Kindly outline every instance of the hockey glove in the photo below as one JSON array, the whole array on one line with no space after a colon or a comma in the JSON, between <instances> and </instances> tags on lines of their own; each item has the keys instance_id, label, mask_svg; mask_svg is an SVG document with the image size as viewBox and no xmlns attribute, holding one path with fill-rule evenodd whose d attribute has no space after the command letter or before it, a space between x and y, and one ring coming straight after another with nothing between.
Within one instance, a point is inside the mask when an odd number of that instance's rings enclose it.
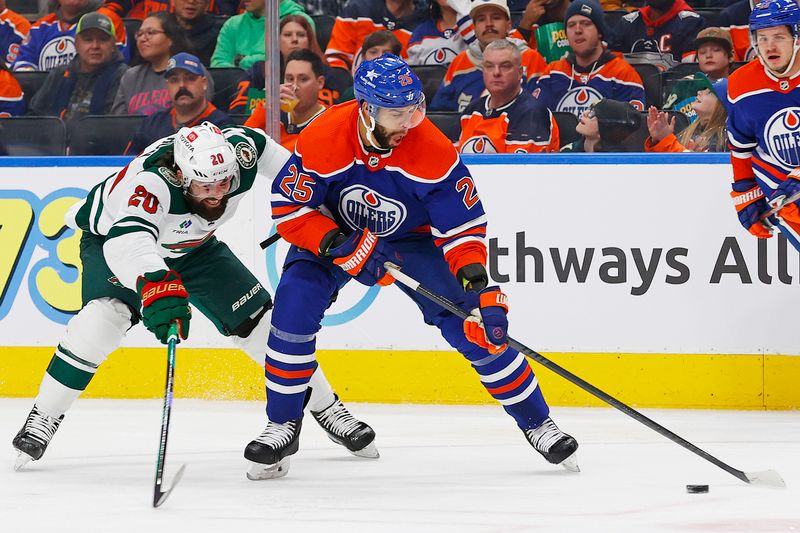
<instances>
[{"instance_id":1,"label":"hockey glove","mask_svg":"<svg viewBox=\"0 0 800 533\"><path fill-rule=\"evenodd\" d=\"M384 286L389 285L395 281L383 265L387 260L399 266L403 265L399 255L390 245L366 229L362 232L353 232L340 244L330 249L327 253L334 258L333 262L362 284L369 286L377 285Z\"/></svg>"},{"instance_id":2,"label":"hockey glove","mask_svg":"<svg viewBox=\"0 0 800 533\"><path fill-rule=\"evenodd\" d=\"M471 342L487 350L492 354L499 354L507 349L507 338L508 322L507 318L508 306L507 296L496 285L483 289L479 294L479 308L471 310L471 316L464 321L464 332L467 339Z\"/></svg>"},{"instance_id":3,"label":"hockey glove","mask_svg":"<svg viewBox=\"0 0 800 533\"><path fill-rule=\"evenodd\" d=\"M187 292L177 272L161 270L140 276L137 281L137 289L142 301L142 320L146 328L150 331L163 343L167 344L168 330L170 325L173 321L177 321L179 334L182 339L187 339L191 314Z\"/></svg>"},{"instance_id":4,"label":"hockey glove","mask_svg":"<svg viewBox=\"0 0 800 533\"><path fill-rule=\"evenodd\" d=\"M800 224L800 211L798 208L798 200L785 205L784 202L800 191L800 168L793 170L769 197L769 206L774 207L782 206L778 212L778 216L789 222L796 224Z\"/></svg>"},{"instance_id":5,"label":"hockey glove","mask_svg":"<svg viewBox=\"0 0 800 533\"><path fill-rule=\"evenodd\" d=\"M759 238L771 238L774 228L773 224L770 219L761 220L761 217L771 209L765 200L763 192L755 180L749 179L732 183L733 190L731 193L740 223L752 234Z\"/></svg>"}]
</instances>

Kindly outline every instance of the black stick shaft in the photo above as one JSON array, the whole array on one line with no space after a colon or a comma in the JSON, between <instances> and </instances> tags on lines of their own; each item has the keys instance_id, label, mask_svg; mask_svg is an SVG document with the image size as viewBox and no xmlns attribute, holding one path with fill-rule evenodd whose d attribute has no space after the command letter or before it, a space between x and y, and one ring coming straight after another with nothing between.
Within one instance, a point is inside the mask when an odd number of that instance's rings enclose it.
<instances>
[{"instance_id":1,"label":"black stick shaft","mask_svg":"<svg viewBox=\"0 0 800 533\"><path fill-rule=\"evenodd\" d=\"M155 483L154 488L153 507L158 507L164 500L164 491L162 491L163 475L165 465L168 435L173 396L174 383L175 356L177 340L177 325L172 322L168 334L168 345L167 370L165 392L162 413L162 423L157 461Z\"/></svg>"},{"instance_id":2,"label":"black stick shaft","mask_svg":"<svg viewBox=\"0 0 800 533\"><path fill-rule=\"evenodd\" d=\"M267 248L279 240L280 240L281 236L279 233L275 233L260 243L259 245L261 248L263 250Z\"/></svg>"},{"instance_id":3,"label":"black stick shaft","mask_svg":"<svg viewBox=\"0 0 800 533\"><path fill-rule=\"evenodd\" d=\"M745 482L750 484L750 480L744 472L732 467L634 409L540 354L508 336L508 345L522 353L572 383L653 430ZM426 288L396 268L387 264L391 274L401 283L459 317L466 320L469 316L467 313L450 301Z\"/></svg>"}]
</instances>

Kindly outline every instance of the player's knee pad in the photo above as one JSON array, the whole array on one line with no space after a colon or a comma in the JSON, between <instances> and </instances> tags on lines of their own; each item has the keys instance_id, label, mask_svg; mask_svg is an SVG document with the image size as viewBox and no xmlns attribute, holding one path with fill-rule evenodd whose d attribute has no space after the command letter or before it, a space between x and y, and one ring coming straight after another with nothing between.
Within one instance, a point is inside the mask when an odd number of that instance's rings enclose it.
<instances>
[{"instance_id":1,"label":"player's knee pad","mask_svg":"<svg viewBox=\"0 0 800 533\"><path fill-rule=\"evenodd\" d=\"M64 348L76 356L94 365L99 365L106 359L108 355L118 347L126 333L132 324L132 312L128 305L115 298L100 298L91 301L87 304L69 321L65 335L60 344Z\"/></svg>"},{"instance_id":2,"label":"player's knee pad","mask_svg":"<svg viewBox=\"0 0 800 533\"><path fill-rule=\"evenodd\" d=\"M255 361L259 366L263 366L265 361L265 353L270 329L271 311L272 303L264 307L256 316L252 318L232 332L232 339L235 345L243 351Z\"/></svg>"}]
</instances>

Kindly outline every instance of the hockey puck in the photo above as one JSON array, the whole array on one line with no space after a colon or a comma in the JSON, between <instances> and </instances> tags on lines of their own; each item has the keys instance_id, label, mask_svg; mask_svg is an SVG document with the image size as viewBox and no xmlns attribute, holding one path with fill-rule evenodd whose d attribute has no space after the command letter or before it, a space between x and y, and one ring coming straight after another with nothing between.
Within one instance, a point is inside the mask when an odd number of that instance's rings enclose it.
<instances>
[{"instance_id":1,"label":"hockey puck","mask_svg":"<svg viewBox=\"0 0 800 533\"><path fill-rule=\"evenodd\" d=\"M687 493L693 494L708 493L709 491L709 485L686 485L686 489Z\"/></svg>"}]
</instances>

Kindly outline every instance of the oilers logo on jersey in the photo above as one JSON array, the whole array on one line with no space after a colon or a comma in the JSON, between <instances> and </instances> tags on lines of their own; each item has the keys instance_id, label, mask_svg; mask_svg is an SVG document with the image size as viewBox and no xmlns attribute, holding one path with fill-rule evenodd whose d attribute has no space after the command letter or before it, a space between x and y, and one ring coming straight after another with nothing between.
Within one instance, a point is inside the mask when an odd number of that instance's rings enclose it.
<instances>
[{"instance_id":1,"label":"oilers logo on jersey","mask_svg":"<svg viewBox=\"0 0 800 533\"><path fill-rule=\"evenodd\" d=\"M57 67L68 64L76 54L76 50L73 37L71 36L66 36L61 38L53 40L45 44L40 53L39 60L39 65L41 65L43 70L51 70Z\"/></svg>"},{"instance_id":2,"label":"oilers logo on jersey","mask_svg":"<svg viewBox=\"0 0 800 533\"><path fill-rule=\"evenodd\" d=\"M770 155L776 158L784 167L791 168L800 166L800 107L791 107L780 109L767 120L764 131L764 137L767 143Z\"/></svg>"},{"instance_id":3,"label":"oilers logo on jersey","mask_svg":"<svg viewBox=\"0 0 800 533\"><path fill-rule=\"evenodd\" d=\"M460 149L461 153L484 154L492 154L497 153L497 149L488 136L482 135L481 136L473 137L464 142Z\"/></svg>"},{"instance_id":4,"label":"oilers logo on jersey","mask_svg":"<svg viewBox=\"0 0 800 533\"><path fill-rule=\"evenodd\" d=\"M557 104L556 111L568 112L579 116L593 104L603 99L603 95L596 89L590 86L579 86L567 91Z\"/></svg>"},{"instance_id":5,"label":"oilers logo on jersey","mask_svg":"<svg viewBox=\"0 0 800 533\"><path fill-rule=\"evenodd\" d=\"M402 225L407 215L407 209L402 203L394 199L384 196L365 186L358 184L342 190L339 201L339 212L343 220L354 230L360 230L366 228L379 237L390 235Z\"/></svg>"}]
</instances>

